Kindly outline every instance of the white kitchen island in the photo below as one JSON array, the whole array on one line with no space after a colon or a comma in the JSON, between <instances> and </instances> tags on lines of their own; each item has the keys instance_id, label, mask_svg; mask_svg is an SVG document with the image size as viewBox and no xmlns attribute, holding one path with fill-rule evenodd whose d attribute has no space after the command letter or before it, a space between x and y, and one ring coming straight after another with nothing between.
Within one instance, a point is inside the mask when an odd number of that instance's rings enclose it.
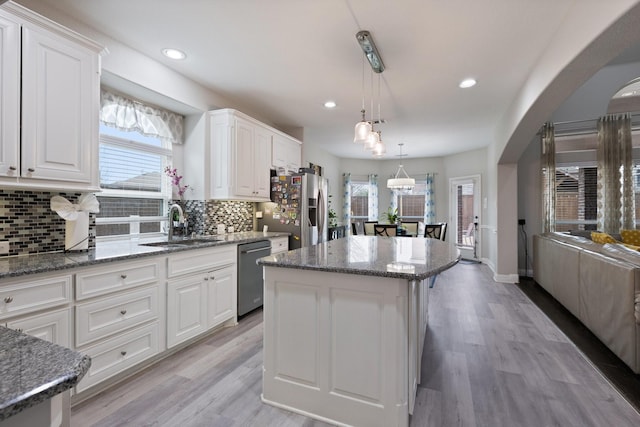
<instances>
[{"instance_id":1,"label":"white kitchen island","mask_svg":"<svg viewBox=\"0 0 640 427\"><path fill-rule=\"evenodd\" d=\"M428 278L454 265L461 256L455 246L433 239L398 237L353 236L264 258L258 261L264 268L264 366L262 399L266 403L338 425L371 426L408 426L420 375L420 363L427 321L428 297Z\"/></svg>"}]
</instances>

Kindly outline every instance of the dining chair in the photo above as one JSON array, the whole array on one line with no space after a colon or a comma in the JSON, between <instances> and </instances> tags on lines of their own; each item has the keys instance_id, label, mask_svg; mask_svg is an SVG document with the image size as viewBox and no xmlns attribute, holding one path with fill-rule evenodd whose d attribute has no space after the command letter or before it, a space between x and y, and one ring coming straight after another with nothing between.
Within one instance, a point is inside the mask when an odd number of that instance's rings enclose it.
<instances>
[{"instance_id":1,"label":"dining chair","mask_svg":"<svg viewBox=\"0 0 640 427\"><path fill-rule=\"evenodd\" d=\"M442 240L443 230L446 226L443 227L443 223L438 223L436 224L425 224L425 228L424 237L428 238L432 238Z\"/></svg>"},{"instance_id":2,"label":"dining chair","mask_svg":"<svg viewBox=\"0 0 640 427\"><path fill-rule=\"evenodd\" d=\"M376 236L380 236L393 237L397 235L397 225L393 224L374 224L374 228L375 234Z\"/></svg>"},{"instance_id":3,"label":"dining chair","mask_svg":"<svg viewBox=\"0 0 640 427\"><path fill-rule=\"evenodd\" d=\"M444 241L446 237L447 227L448 223L447 222L443 222L439 224L442 224L441 238L440 240Z\"/></svg>"},{"instance_id":4,"label":"dining chair","mask_svg":"<svg viewBox=\"0 0 640 427\"><path fill-rule=\"evenodd\" d=\"M403 221L402 223L402 227L403 227L405 231L405 235L406 235L414 237L418 236L418 222L410 222L412 221L407 222Z\"/></svg>"},{"instance_id":5,"label":"dining chair","mask_svg":"<svg viewBox=\"0 0 640 427\"><path fill-rule=\"evenodd\" d=\"M378 223L377 221L365 221L363 225L364 229L364 235L375 235L374 225Z\"/></svg>"}]
</instances>

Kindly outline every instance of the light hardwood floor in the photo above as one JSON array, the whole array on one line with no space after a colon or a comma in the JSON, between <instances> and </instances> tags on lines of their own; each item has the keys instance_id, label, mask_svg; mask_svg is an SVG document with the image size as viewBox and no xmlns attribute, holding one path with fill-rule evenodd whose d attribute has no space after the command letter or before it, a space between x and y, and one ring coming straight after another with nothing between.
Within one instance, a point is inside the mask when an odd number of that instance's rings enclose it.
<instances>
[{"instance_id":1,"label":"light hardwood floor","mask_svg":"<svg viewBox=\"0 0 640 427\"><path fill-rule=\"evenodd\" d=\"M410 426L503 426L508 427L531 426L629 427L640 426L640 416L594 368L556 326L515 285L493 283L487 267L473 264L460 264L440 275L430 294L428 327L422 364L422 377ZM326 424L262 404L260 400L262 351L262 313L258 311L243 319L237 327L226 329L162 361L132 378L73 408L71 426L326 426Z\"/></svg>"}]
</instances>

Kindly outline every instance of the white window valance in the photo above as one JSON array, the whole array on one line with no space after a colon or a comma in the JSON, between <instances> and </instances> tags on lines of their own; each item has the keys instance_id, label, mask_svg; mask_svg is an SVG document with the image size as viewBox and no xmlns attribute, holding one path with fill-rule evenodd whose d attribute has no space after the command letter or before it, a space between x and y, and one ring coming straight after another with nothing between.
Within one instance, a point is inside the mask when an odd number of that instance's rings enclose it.
<instances>
[{"instance_id":1,"label":"white window valance","mask_svg":"<svg viewBox=\"0 0 640 427\"><path fill-rule=\"evenodd\" d=\"M103 124L126 131L137 131L148 136L154 136L175 144L183 144L184 116L169 111L143 104L115 93L102 89L101 94L100 120Z\"/></svg>"}]
</instances>

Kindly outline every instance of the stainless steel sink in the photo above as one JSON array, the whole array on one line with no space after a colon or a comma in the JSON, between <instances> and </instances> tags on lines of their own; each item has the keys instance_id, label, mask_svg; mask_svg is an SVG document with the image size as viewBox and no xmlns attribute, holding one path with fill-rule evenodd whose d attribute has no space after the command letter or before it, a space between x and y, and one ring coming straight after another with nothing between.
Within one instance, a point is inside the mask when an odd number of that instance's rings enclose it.
<instances>
[{"instance_id":1,"label":"stainless steel sink","mask_svg":"<svg viewBox=\"0 0 640 427\"><path fill-rule=\"evenodd\" d=\"M145 243L141 243L140 245L145 246L161 247L180 246L190 246L220 241L224 239L214 238L195 238L193 239L175 240L169 241L165 241Z\"/></svg>"}]
</instances>

